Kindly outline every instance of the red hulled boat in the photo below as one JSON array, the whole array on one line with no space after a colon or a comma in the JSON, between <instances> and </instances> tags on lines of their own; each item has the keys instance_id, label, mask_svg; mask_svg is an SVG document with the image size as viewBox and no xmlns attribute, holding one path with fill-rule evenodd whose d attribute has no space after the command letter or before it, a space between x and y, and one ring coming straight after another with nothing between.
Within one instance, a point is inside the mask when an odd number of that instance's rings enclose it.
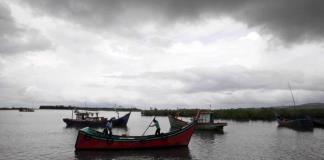
<instances>
[{"instance_id":1,"label":"red hulled boat","mask_svg":"<svg viewBox=\"0 0 324 160\"><path fill-rule=\"evenodd\" d=\"M163 148L179 146L187 146L189 143L194 130L195 124L191 123L177 130L162 134L158 136L153 135L141 136L121 136L113 135L110 137L101 132L92 129L88 127L84 128L79 131L75 146L75 150L97 150L101 149L101 150L124 149L142 149Z\"/></svg>"}]
</instances>

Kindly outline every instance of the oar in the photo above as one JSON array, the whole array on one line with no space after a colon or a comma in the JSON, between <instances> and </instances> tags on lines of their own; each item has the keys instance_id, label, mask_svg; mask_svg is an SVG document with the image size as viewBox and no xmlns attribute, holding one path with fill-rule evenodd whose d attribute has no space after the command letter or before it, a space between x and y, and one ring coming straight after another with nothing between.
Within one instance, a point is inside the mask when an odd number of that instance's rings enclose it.
<instances>
[{"instance_id":1,"label":"oar","mask_svg":"<svg viewBox=\"0 0 324 160\"><path fill-rule=\"evenodd\" d=\"M144 135L148 129L151 125L156 116L155 115L152 121L151 121L149 125L146 129L142 135L143 137Z\"/></svg>"}]
</instances>

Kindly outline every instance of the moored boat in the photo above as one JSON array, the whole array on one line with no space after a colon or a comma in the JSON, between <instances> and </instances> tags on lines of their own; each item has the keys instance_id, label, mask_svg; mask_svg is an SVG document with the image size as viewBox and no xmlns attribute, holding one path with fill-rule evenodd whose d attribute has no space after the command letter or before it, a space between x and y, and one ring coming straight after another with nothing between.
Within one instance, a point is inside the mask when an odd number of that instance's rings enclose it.
<instances>
[{"instance_id":1,"label":"moored boat","mask_svg":"<svg viewBox=\"0 0 324 160\"><path fill-rule=\"evenodd\" d=\"M128 113L121 117L117 118L117 119L113 117L112 119L112 123L114 127L126 127L128 122L128 120L130 116L131 112Z\"/></svg>"},{"instance_id":2,"label":"moored boat","mask_svg":"<svg viewBox=\"0 0 324 160\"><path fill-rule=\"evenodd\" d=\"M192 122L185 126L177 130L176 130L156 136L157 135L137 136L122 136L114 135L110 136L98 131L92 129L88 127L79 130L77 139L75 145L75 150L102 150L125 149L147 149L162 148L166 148L180 146L187 146L189 143L194 130L195 124Z\"/></svg>"},{"instance_id":3,"label":"moored boat","mask_svg":"<svg viewBox=\"0 0 324 160\"><path fill-rule=\"evenodd\" d=\"M89 112L80 112L78 111L75 113L76 117L75 119L71 118L64 118L63 120L69 128L71 126L84 127L88 126L91 127L105 127L105 126L108 121L108 119L104 117L98 117L98 113L97 111L96 116L91 116L95 113ZM111 118L112 122L114 127L126 127L130 116L131 112L130 112L119 118Z\"/></svg>"},{"instance_id":4,"label":"moored boat","mask_svg":"<svg viewBox=\"0 0 324 160\"><path fill-rule=\"evenodd\" d=\"M169 122L171 127L174 128L180 128L188 124L188 122L182 120L172 115L168 115Z\"/></svg>"},{"instance_id":5,"label":"moored boat","mask_svg":"<svg viewBox=\"0 0 324 160\"><path fill-rule=\"evenodd\" d=\"M212 116L212 112L206 111L199 111L197 114L197 125L195 129L200 130L211 130L222 131L225 125L226 127L227 125L227 123L223 122L214 122L214 118ZM169 115L168 118L169 118L170 126L173 128L178 128L188 124L188 122L181 120L174 116Z\"/></svg>"},{"instance_id":6,"label":"moored boat","mask_svg":"<svg viewBox=\"0 0 324 160\"><path fill-rule=\"evenodd\" d=\"M290 119L286 119L279 116L277 116L277 120L279 128L280 127L286 127L298 130L312 130L314 126L313 121L308 117L302 118Z\"/></svg>"},{"instance_id":7,"label":"moored boat","mask_svg":"<svg viewBox=\"0 0 324 160\"><path fill-rule=\"evenodd\" d=\"M297 130L313 130L314 125L312 119L308 116L303 117L305 118L286 119L286 118L280 116L279 114L275 113L277 119L278 125L278 127L286 127L291 128ZM296 105L294 97L290 83L288 83L289 89L290 89L293 102L294 105L293 106L294 110L296 107Z\"/></svg>"}]
</instances>

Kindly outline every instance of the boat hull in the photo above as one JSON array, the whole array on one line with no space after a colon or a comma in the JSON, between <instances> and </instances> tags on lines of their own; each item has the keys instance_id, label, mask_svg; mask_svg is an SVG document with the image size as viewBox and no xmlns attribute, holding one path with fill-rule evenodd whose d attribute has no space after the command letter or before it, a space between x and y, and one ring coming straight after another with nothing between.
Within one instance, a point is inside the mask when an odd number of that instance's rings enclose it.
<instances>
[{"instance_id":1,"label":"boat hull","mask_svg":"<svg viewBox=\"0 0 324 160\"><path fill-rule=\"evenodd\" d=\"M87 127L85 126L98 127L105 127L105 126L107 122L107 120L94 121L86 120L78 120L74 119L64 118L63 120L66 124L68 126Z\"/></svg>"},{"instance_id":2,"label":"boat hull","mask_svg":"<svg viewBox=\"0 0 324 160\"><path fill-rule=\"evenodd\" d=\"M322 118L313 118L312 121L314 125L314 127L324 127L324 119Z\"/></svg>"},{"instance_id":3,"label":"boat hull","mask_svg":"<svg viewBox=\"0 0 324 160\"><path fill-rule=\"evenodd\" d=\"M226 127L227 125L227 123L222 122L218 122L216 123L197 123L195 129L198 130L211 130L222 131L225 125ZM169 115L168 117L170 124L171 127L174 128L180 128L188 124L188 122L186 122Z\"/></svg>"},{"instance_id":4,"label":"boat hull","mask_svg":"<svg viewBox=\"0 0 324 160\"><path fill-rule=\"evenodd\" d=\"M127 114L122 117L121 117L117 119L112 120L112 123L114 127L126 127L131 113L127 113Z\"/></svg>"},{"instance_id":5,"label":"boat hull","mask_svg":"<svg viewBox=\"0 0 324 160\"><path fill-rule=\"evenodd\" d=\"M88 127L86 126L93 127L105 127L108 121L107 119L101 120L79 120L67 118L64 118L63 120L66 124L69 127L73 126L80 127ZM128 113L122 117L121 117L117 119L112 119L113 127L126 127L131 113Z\"/></svg>"},{"instance_id":6,"label":"boat hull","mask_svg":"<svg viewBox=\"0 0 324 160\"><path fill-rule=\"evenodd\" d=\"M188 122L183 121L170 115L168 117L170 124L171 127L174 128L180 128L188 124Z\"/></svg>"},{"instance_id":7,"label":"boat hull","mask_svg":"<svg viewBox=\"0 0 324 160\"><path fill-rule=\"evenodd\" d=\"M181 129L160 135L160 136L151 135L147 136L130 136L126 137L120 136L114 136L110 137L100 132L92 130L89 128L84 128L79 131L75 146L75 150L104 150L127 149L143 149L164 148L182 146L187 146L189 143L194 130L194 124L192 123Z\"/></svg>"},{"instance_id":8,"label":"boat hull","mask_svg":"<svg viewBox=\"0 0 324 160\"><path fill-rule=\"evenodd\" d=\"M203 124L199 124L198 122L196 129L199 130L213 130L222 131L225 125L226 127L227 125L227 123L215 123Z\"/></svg>"},{"instance_id":9,"label":"boat hull","mask_svg":"<svg viewBox=\"0 0 324 160\"><path fill-rule=\"evenodd\" d=\"M289 120L281 119L277 119L278 123L278 126L281 127L285 127L301 130L312 130L314 126L314 125L311 119L306 118L304 119L299 119Z\"/></svg>"}]
</instances>

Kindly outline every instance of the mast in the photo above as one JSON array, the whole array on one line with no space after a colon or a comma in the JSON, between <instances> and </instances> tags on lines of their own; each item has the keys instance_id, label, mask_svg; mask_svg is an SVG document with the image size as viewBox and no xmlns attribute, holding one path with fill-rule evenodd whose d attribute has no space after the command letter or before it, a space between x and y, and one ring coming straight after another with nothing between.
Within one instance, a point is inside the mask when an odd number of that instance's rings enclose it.
<instances>
[{"instance_id":1,"label":"mast","mask_svg":"<svg viewBox=\"0 0 324 160\"><path fill-rule=\"evenodd\" d=\"M119 111L117 109L117 105L116 104L114 105L115 111L117 114L118 119L119 117Z\"/></svg>"},{"instance_id":2,"label":"mast","mask_svg":"<svg viewBox=\"0 0 324 160\"><path fill-rule=\"evenodd\" d=\"M288 81L288 86L289 86L292 98L294 105L294 109L296 106L295 101L291 87L290 83Z\"/></svg>"}]
</instances>

